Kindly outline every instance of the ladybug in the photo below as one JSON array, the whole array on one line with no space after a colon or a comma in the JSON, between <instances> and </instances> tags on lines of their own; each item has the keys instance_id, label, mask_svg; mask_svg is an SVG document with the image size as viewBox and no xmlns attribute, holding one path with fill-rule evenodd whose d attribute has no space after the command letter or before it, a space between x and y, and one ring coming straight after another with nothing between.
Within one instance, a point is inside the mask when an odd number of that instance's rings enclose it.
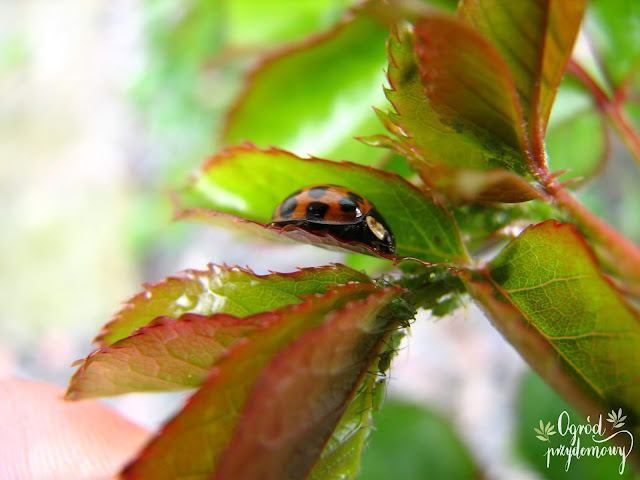
<instances>
[{"instance_id":1,"label":"ladybug","mask_svg":"<svg viewBox=\"0 0 640 480\"><path fill-rule=\"evenodd\" d=\"M276 208L270 225L280 227L293 225L311 232L327 232L342 241L349 242L355 241L369 246L380 253L391 254L395 253L395 243L393 235L381 215L377 212L372 203L361 195L344 187L333 185L313 185L294 192L282 201Z\"/></svg>"}]
</instances>

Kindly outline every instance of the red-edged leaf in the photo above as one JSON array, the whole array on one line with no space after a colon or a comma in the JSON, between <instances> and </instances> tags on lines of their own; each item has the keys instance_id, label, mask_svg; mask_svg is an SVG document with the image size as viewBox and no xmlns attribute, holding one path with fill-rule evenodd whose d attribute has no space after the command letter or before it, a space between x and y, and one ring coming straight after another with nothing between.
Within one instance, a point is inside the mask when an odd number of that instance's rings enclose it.
<instances>
[{"instance_id":1,"label":"red-edged leaf","mask_svg":"<svg viewBox=\"0 0 640 480\"><path fill-rule=\"evenodd\" d=\"M84 360L70 382L67 398L76 399L144 391L173 391L194 388L201 384L216 361L237 341L252 334L260 325L250 317L246 319L237 318L303 301L301 296L326 292L329 286L351 282L371 284L371 280L366 275L341 265L304 269L294 273L259 276L245 270L211 265L208 271L190 271L155 285L148 285L146 291L138 295L123 309L124 315L116 317L105 330L105 338L112 339L124 334L140 323L146 323L132 335L97 349ZM179 312L188 308L208 314L223 312L231 315L202 316L188 313L177 319L156 316L163 308L167 314ZM184 298L192 298L191 306Z\"/></svg>"},{"instance_id":2,"label":"red-edged leaf","mask_svg":"<svg viewBox=\"0 0 640 480\"><path fill-rule=\"evenodd\" d=\"M537 198L540 193L523 179L527 174L526 162L521 152L495 138L491 139L490 135L477 135L477 128L467 128L459 122L449 120L438 112L427 95L414 52L414 33L406 28L400 28L392 34L388 44L389 58L388 77L391 88L386 90L387 97L393 105L395 112L377 112L380 119L385 126L396 138L381 136L368 137L363 140L372 145L390 148L410 161L413 168L419 172L422 180L438 194L443 195L451 202L491 201L506 202L519 202Z\"/></svg>"},{"instance_id":3,"label":"red-edged leaf","mask_svg":"<svg viewBox=\"0 0 640 480\"><path fill-rule=\"evenodd\" d=\"M381 377L371 372L380 372L380 363L383 357L388 358L391 353L387 354L385 349L373 363L367 367L368 373L360 384L354 397L350 402L346 411L323 450L311 473L307 478L311 480L322 480L339 477L345 480L355 480L360 472L361 456L374 427L373 414L378 411L386 390L386 377ZM387 340L382 340L387 346L392 345L398 331Z\"/></svg>"},{"instance_id":4,"label":"red-edged leaf","mask_svg":"<svg viewBox=\"0 0 640 480\"><path fill-rule=\"evenodd\" d=\"M555 94L572 51L580 26L585 7L585 1L581 0L570 1L560 0L520 0L516 2L505 0L469 0L461 3L458 12L459 16L489 39L501 55L508 67L517 91L536 159L543 165L544 155L542 143Z\"/></svg>"},{"instance_id":5,"label":"red-edged leaf","mask_svg":"<svg viewBox=\"0 0 640 480\"><path fill-rule=\"evenodd\" d=\"M324 445L339 421L377 354L385 345L383 339L389 328L388 321L378 316L382 307L396 295L398 291L389 290L372 295L362 302L354 302L335 314L319 327L308 332L287 348L279 352L258 379L232 441L222 456L215 479L259 479L305 478L322 451Z\"/></svg>"},{"instance_id":6,"label":"red-edged leaf","mask_svg":"<svg viewBox=\"0 0 640 480\"><path fill-rule=\"evenodd\" d=\"M144 291L125 301L123 306L106 325L95 341L103 346L111 344L129 336L138 328L149 324L154 318L162 316L178 317L186 313L194 313L208 315L215 313L225 313L236 316L244 316L299 302L299 296L311 293L323 293L328 285L347 283L351 281L368 283L372 282L366 275L344 266L340 265L303 269L297 272L284 274L257 275L250 271L237 267L220 266L211 264L206 271L188 270L155 284L143 284Z\"/></svg>"},{"instance_id":7,"label":"red-edged leaf","mask_svg":"<svg viewBox=\"0 0 640 480\"><path fill-rule=\"evenodd\" d=\"M427 95L432 106L445 122L471 134L475 134L485 145L496 141L521 153L531 162L531 151L515 85L507 66L494 46L475 30L458 20L445 16L433 16L420 19L415 26L416 52ZM518 170L525 170L522 165Z\"/></svg>"},{"instance_id":8,"label":"red-edged leaf","mask_svg":"<svg viewBox=\"0 0 640 480\"><path fill-rule=\"evenodd\" d=\"M213 365L237 342L249 336L262 326L265 321L263 317L240 318L222 314L208 316L185 314L179 318L159 317L149 325L141 328L134 335L92 352L84 361L72 378L66 396L69 400L118 395L135 392L178 391L197 387L207 378Z\"/></svg>"},{"instance_id":9,"label":"red-edged leaf","mask_svg":"<svg viewBox=\"0 0 640 480\"><path fill-rule=\"evenodd\" d=\"M453 203L488 202L513 203L519 203L542 198L542 193L521 177L503 169L496 169L485 171L466 169L439 168L428 165L422 165L419 171L421 177L425 182L435 186L434 196L438 197L443 194L444 198Z\"/></svg>"},{"instance_id":10,"label":"red-edged leaf","mask_svg":"<svg viewBox=\"0 0 640 480\"><path fill-rule=\"evenodd\" d=\"M178 192L178 206L176 217L216 224L219 220L229 225L231 219L242 227L258 231L259 227L255 222L266 224L271 220L273 212L281 201L296 190L315 184L331 184L345 186L362 195L373 203L393 232L396 243L396 257L412 258L435 263L467 263L466 253L455 222L450 214L430 197L398 175L347 162L333 162L314 158L304 159L279 149L262 150L250 145L229 148L207 162L187 187ZM294 227L263 229L262 233L271 234L273 239L287 237L322 245L338 246L363 253L374 253L367 247L338 241L329 235L310 234Z\"/></svg>"},{"instance_id":11,"label":"red-edged leaf","mask_svg":"<svg viewBox=\"0 0 640 480\"><path fill-rule=\"evenodd\" d=\"M162 430L143 450L136 460L125 469L122 475L124 479L144 478L163 479L188 478L195 480L211 478L217 468L221 454L233 439L235 430L242 419L248 401L253 401L253 388L278 353L291 346L308 332L336 318L341 318L340 310L345 308L356 317L357 305L368 305L372 302L381 308L400 293L397 289L381 290L371 285L353 284L339 287L326 294L310 298L303 303L256 315L264 320L260 330L232 347L218 363L200 390L191 397L182 411L166 424ZM332 344L323 344L324 351L319 354L318 361L331 361ZM298 412L291 411L291 419ZM370 296L372 300L360 302ZM248 464L252 458L245 458ZM297 391L288 394L298 395Z\"/></svg>"},{"instance_id":12,"label":"red-edged leaf","mask_svg":"<svg viewBox=\"0 0 640 480\"><path fill-rule=\"evenodd\" d=\"M603 277L591 250L572 225L548 221L528 229L506 247L489 265L484 274L487 281L469 281L469 291L485 309L494 324L528 361L536 371L578 408L588 415L596 415L621 406L635 412L637 418L640 401L640 316ZM631 428L639 431L637 419Z\"/></svg>"}]
</instances>

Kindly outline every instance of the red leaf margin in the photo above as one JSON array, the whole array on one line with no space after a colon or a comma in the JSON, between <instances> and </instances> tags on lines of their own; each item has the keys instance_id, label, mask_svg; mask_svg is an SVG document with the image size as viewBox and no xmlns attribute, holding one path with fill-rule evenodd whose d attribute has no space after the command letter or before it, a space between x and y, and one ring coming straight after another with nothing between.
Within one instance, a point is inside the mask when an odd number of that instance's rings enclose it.
<instances>
[{"instance_id":1,"label":"red leaf margin","mask_svg":"<svg viewBox=\"0 0 640 480\"><path fill-rule=\"evenodd\" d=\"M257 275L248 267L219 265L210 262L205 270L187 269L173 276L169 276L156 283L142 283L143 290L122 302L122 306L104 326L93 342L101 346L111 345L115 340L108 338L113 332L113 327L126 320L127 316L135 313L138 308L148 308L148 301L155 296L163 296L175 288L178 298L186 291L185 287L189 285L193 278L212 276L221 270L229 274L240 273L250 275L260 279L266 279L272 275L276 275L288 278L292 278L310 275L327 268L327 266L300 268L293 272L285 273L270 272L265 275ZM154 318L164 316L172 316L170 312L164 310L163 312L149 317L148 321L130 329L129 334L133 334L135 329L149 324ZM342 268L350 270L360 277L358 281L366 283L372 283L366 275L342 265L336 265ZM234 220L251 223L257 223L233 216ZM127 334L117 339L126 338ZM263 229L263 224L258 224ZM191 313L187 311L179 313Z\"/></svg>"},{"instance_id":2,"label":"red leaf margin","mask_svg":"<svg viewBox=\"0 0 640 480\"><path fill-rule=\"evenodd\" d=\"M123 479L151 478L173 478L174 472L168 471L169 465L180 470L178 458L185 468L197 469L199 473L205 468L215 468L215 460L222 453L222 449L231 439L232 432L240 418L240 414L260 373L255 379L251 378L254 372L237 379L231 370L241 368L248 362L247 355L257 355L262 349L259 336L253 336L235 344L212 370L209 376L200 389L189 398L181 412L164 425L161 430L123 471L121 475ZM301 304L288 306L272 312L267 312L254 316L266 319L262 327L262 332L274 334L282 329L288 321L287 312L299 315L314 308L314 297L327 300L335 297L339 302L351 298L337 310L332 308L325 313L325 320L318 325L304 325L297 339L306 332L312 331L327 322L327 316L355 305L359 302L366 302L374 296L386 295L393 291L396 296L403 290L399 287L392 287L384 289L370 285L352 284L343 286L338 290L333 290L324 295L311 296ZM217 405L221 402L234 404L226 414L224 419L218 418L217 428L224 428L212 437L212 432L203 432L202 428L214 420L210 415L215 415L212 405ZM268 367L277 352L273 352L270 356L257 360L262 363L261 371ZM228 385L234 385L242 391L226 391ZM193 465L189 459L196 459L207 464ZM194 452L193 448L200 447L210 450L206 452ZM208 478L208 474L204 473L201 477ZM297 340L293 340L289 345L295 344ZM359 294L363 300L357 300Z\"/></svg>"}]
</instances>

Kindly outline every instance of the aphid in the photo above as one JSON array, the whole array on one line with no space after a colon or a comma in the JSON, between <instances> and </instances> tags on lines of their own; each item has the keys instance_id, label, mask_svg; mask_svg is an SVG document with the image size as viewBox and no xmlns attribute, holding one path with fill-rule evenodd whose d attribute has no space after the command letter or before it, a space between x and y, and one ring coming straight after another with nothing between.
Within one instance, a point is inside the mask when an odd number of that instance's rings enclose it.
<instances>
[{"instance_id":1,"label":"aphid","mask_svg":"<svg viewBox=\"0 0 640 480\"><path fill-rule=\"evenodd\" d=\"M344 187L332 185L313 185L292 193L279 204L274 213L271 225L282 227L289 225L294 225L311 232L326 232L343 241L349 242L353 241L365 244L377 251L386 254L393 254L395 250L395 243L393 235L383 218L369 201L361 195Z\"/></svg>"}]
</instances>

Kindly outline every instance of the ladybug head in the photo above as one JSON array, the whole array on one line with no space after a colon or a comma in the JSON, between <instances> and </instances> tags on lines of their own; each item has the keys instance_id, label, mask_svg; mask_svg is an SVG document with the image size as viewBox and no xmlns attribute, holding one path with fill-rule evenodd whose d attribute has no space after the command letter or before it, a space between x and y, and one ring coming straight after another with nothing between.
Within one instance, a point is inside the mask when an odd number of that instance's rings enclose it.
<instances>
[{"instance_id":1,"label":"ladybug head","mask_svg":"<svg viewBox=\"0 0 640 480\"><path fill-rule=\"evenodd\" d=\"M366 242L368 244L376 250L382 253L391 254L395 253L395 241L393 235L382 217L373 209L368 212L365 218Z\"/></svg>"}]
</instances>

